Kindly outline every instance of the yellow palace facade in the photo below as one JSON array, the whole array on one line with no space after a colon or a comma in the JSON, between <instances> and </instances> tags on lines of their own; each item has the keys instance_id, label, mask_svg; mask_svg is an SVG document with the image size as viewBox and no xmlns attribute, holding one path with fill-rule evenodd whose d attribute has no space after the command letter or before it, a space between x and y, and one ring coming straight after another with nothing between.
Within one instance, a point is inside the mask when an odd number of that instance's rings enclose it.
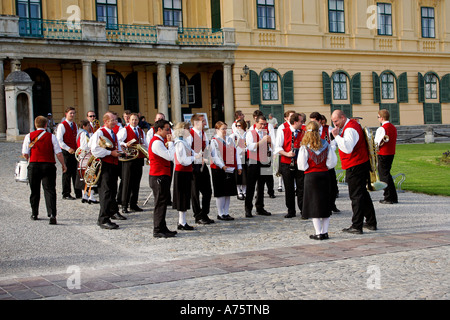
<instances>
[{"instance_id":1,"label":"yellow palace facade","mask_svg":"<svg viewBox=\"0 0 450 320\"><path fill-rule=\"evenodd\" d=\"M94 110L100 115L107 110L140 112L151 123L157 111L164 113L174 122L182 121L189 114L203 112L207 114L210 126L220 119L232 124L235 110L242 110L249 121L255 108L272 114L281 122L284 111L291 109L308 114L316 110L329 118L332 110L341 109L349 116L362 117L365 125L377 126L376 113L381 108L390 109L393 123L401 125L450 124L450 25L446 21L450 14L450 0L130 0L2 0L0 6L0 134L10 136L25 135L33 117L51 112L58 123L68 105L78 109L78 120L83 119L88 110ZM33 87L27 91L17 76L26 72Z\"/></svg>"}]
</instances>

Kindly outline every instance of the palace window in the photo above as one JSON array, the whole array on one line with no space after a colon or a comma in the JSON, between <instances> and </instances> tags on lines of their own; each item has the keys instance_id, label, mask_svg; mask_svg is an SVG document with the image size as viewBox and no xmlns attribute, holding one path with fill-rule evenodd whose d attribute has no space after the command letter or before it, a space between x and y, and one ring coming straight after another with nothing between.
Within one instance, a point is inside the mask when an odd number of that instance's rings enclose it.
<instances>
[{"instance_id":1,"label":"palace window","mask_svg":"<svg viewBox=\"0 0 450 320\"><path fill-rule=\"evenodd\" d=\"M338 72L333 75L333 96L334 100L347 100L348 98L347 77L348 76L344 73L342 72Z\"/></svg>"},{"instance_id":2,"label":"palace window","mask_svg":"<svg viewBox=\"0 0 450 320\"><path fill-rule=\"evenodd\" d=\"M106 22L106 28L109 29L117 29L118 27L117 0L96 0L97 21Z\"/></svg>"},{"instance_id":3,"label":"palace window","mask_svg":"<svg viewBox=\"0 0 450 320\"><path fill-rule=\"evenodd\" d=\"M344 0L330 0L328 1L329 9L329 32L332 33L345 33L345 17L344 4Z\"/></svg>"},{"instance_id":4,"label":"palace window","mask_svg":"<svg viewBox=\"0 0 450 320\"><path fill-rule=\"evenodd\" d=\"M258 28L263 29L275 29L275 9L274 0L257 0L257 18Z\"/></svg>"},{"instance_id":5,"label":"palace window","mask_svg":"<svg viewBox=\"0 0 450 320\"><path fill-rule=\"evenodd\" d=\"M117 74L107 74L107 82L108 100L108 104L111 105L121 105L121 88L120 83L121 77Z\"/></svg>"},{"instance_id":6,"label":"palace window","mask_svg":"<svg viewBox=\"0 0 450 320\"><path fill-rule=\"evenodd\" d=\"M437 99L438 97L438 80L435 74L426 74L425 77L425 98L428 99Z\"/></svg>"},{"instance_id":7,"label":"palace window","mask_svg":"<svg viewBox=\"0 0 450 320\"><path fill-rule=\"evenodd\" d=\"M377 9L378 15L378 35L392 36L392 5L387 3L378 3L377 5L378 11Z\"/></svg>"},{"instance_id":8,"label":"palace window","mask_svg":"<svg viewBox=\"0 0 450 320\"><path fill-rule=\"evenodd\" d=\"M176 26L181 27L183 26L182 15L182 0L163 0L163 24L166 26Z\"/></svg>"},{"instance_id":9,"label":"palace window","mask_svg":"<svg viewBox=\"0 0 450 320\"><path fill-rule=\"evenodd\" d=\"M395 88L394 75L390 73L383 73L381 76L381 83L382 99L395 99Z\"/></svg>"},{"instance_id":10,"label":"palace window","mask_svg":"<svg viewBox=\"0 0 450 320\"><path fill-rule=\"evenodd\" d=\"M277 100L279 99L278 86L278 75L276 72L270 71L265 71L262 75L262 92L263 100Z\"/></svg>"},{"instance_id":11,"label":"palace window","mask_svg":"<svg viewBox=\"0 0 450 320\"><path fill-rule=\"evenodd\" d=\"M41 36L42 32L41 9L41 0L17 0L17 13L19 17L19 29L20 35L35 36Z\"/></svg>"},{"instance_id":12,"label":"palace window","mask_svg":"<svg viewBox=\"0 0 450 320\"><path fill-rule=\"evenodd\" d=\"M421 9L422 29L422 37L425 38L435 38L435 15L434 8L430 7L422 7Z\"/></svg>"}]
</instances>

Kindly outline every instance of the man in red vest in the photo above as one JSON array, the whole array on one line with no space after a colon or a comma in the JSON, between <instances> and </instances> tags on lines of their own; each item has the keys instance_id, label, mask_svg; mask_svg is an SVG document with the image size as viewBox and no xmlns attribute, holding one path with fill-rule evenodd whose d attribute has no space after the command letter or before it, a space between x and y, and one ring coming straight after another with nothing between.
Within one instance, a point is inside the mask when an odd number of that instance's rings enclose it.
<instances>
[{"instance_id":1,"label":"man in red vest","mask_svg":"<svg viewBox=\"0 0 450 320\"><path fill-rule=\"evenodd\" d=\"M123 183L122 194L117 196L121 197L122 213L129 213L128 208L129 204L132 211L140 212L143 211L137 204L145 157L145 156L140 150L137 158L129 161L122 162L122 179ZM127 147L140 144L146 151L148 147L145 138L145 134L142 129L138 126L139 118L136 113L132 113L129 118L129 125L119 131L118 138L121 145Z\"/></svg>"},{"instance_id":2,"label":"man in red vest","mask_svg":"<svg viewBox=\"0 0 450 320\"><path fill-rule=\"evenodd\" d=\"M371 230L377 230L377 222L374 207L369 193L367 189L367 184L370 178L370 167L369 154L365 137L362 127L357 121L348 119L342 110L335 110L332 115L331 119L335 126L331 132L334 137L339 150L341 161L342 169L346 170L346 180L348 185L349 195L352 202L352 208L353 214L351 227L342 230L346 233L363 234L363 229L364 217L366 221L365 227Z\"/></svg>"},{"instance_id":3,"label":"man in red vest","mask_svg":"<svg viewBox=\"0 0 450 320\"><path fill-rule=\"evenodd\" d=\"M290 115L289 126L281 125L276 137L275 148L275 154L280 154L280 166L279 170L283 178L283 182L285 187L285 202L289 212L283 217L288 218L296 217L295 198L297 192L297 201L300 212L301 212L303 204L303 195L304 173L303 171L298 170L297 161L298 152L304 133L302 129L302 116L296 112Z\"/></svg>"},{"instance_id":4,"label":"man in red vest","mask_svg":"<svg viewBox=\"0 0 450 320\"><path fill-rule=\"evenodd\" d=\"M397 130L395 126L389 121L390 117L390 113L385 109L378 111L378 119L381 125L381 127L377 129L375 136L375 143L379 146L378 159L378 170L380 181L387 183L387 187L384 190L384 199L379 202L383 204L389 204L398 203L398 198L394 182L390 172L394 158L396 148Z\"/></svg>"},{"instance_id":5,"label":"man in red vest","mask_svg":"<svg viewBox=\"0 0 450 320\"><path fill-rule=\"evenodd\" d=\"M91 152L95 157L101 159L101 171L98 183L98 188L100 204L100 210L97 224L103 229L117 229L119 226L111 221L111 218L116 215L120 216L118 212L118 206L116 201L118 173L119 168L118 163L119 163L118 158L121 152L117 137L113 130L117 123L117 115L111 112L107 112L103 118L104 126L98 130L95 133L90 140ZM100 136L107 138L114 146L110 150L99 145Z\"/></svg>"},{"instance_id":6,"label":"man in red vest","mask_svg":"<svg viewBox=\"0 0 450 320\"><path fill-rule=\"evenodd\" d=\"M175 148L172 140L170 124L167 120L159 120L154 125L154 135L150 142L148 150L150 163L149 182L151 188L153 192L155 205L154 210L154 223L153 236L156 238L165 238L174 237L177 232L169 230L165 221L168 201L170 195L171 175L171 164L174 160L174 156ZM165 142L165 141L167 141L167 147Z\"/></svg>"},{"instance_id":7,"label":"man in red vest","mask_svg":"<svg viewBox=\"0 0 450 320\"><path fill-rule=\"evenodd\" d=\"M75 116L76 112L74 107L68 107L65 111L65 119L58 127L56 136L60 147L62 151L67 170L62 176L62 191L63 199L68 200L74 200L75 198L71 196L71 181L74 188L76 198L82 198L82 190L75 188L76 179L78 179L77 172L77 161L75 157L75 152L77 149L77 141L76 141L78 130L75 121Z\"/></svg>"},{"instance_id":8,"label":"man in red vest","mask_svg":"<svg viewBox=\"0 0 450 320\"><path fill-rule=\"evenodd\" d=\"M47 131L48 119L42 116L38 116L35 120L35 126L37 130L26 135L22 147L22 153L24 158L29 160L28 171L28 176L31 190L30 201L32 211L31 220L38 220L39 205L40 199L40 186L42 181L48 217L50 218L50 224L56 224L56 216L57 212L56 203L56 177L55 154L61 164L63 172L67 170L60 147L55 136Z\"/></svg>"}]
</instances>

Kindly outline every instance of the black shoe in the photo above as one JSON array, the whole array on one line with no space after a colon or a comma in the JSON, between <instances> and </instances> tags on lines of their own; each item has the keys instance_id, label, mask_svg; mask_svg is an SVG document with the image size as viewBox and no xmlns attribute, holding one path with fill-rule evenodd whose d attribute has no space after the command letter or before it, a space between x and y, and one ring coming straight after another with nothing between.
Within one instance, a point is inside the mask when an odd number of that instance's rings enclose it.
<instances>
[{"instance_id":1,"label":"black shoe","mask_svg":"<svg viewBox=\"0 0 450 320\"><path fill-rule=\"evenodd\" d=\"M33 215L30 216L31 220L35 220L33 221L39 220L38 216L36 215L31 214Z\"/></svg>"},{"instance_id":2,"label":"black shoe","mask_svg":"<svg viewBox=\"0 0 450 320\"><path fill-rule=\"evenodd\" d=\"M252 218L253 216L251 212L246 212L245 215L246 218Z\"/></svg>"},{"instance_id":3,"label":"black shoe","mask_svg":"<svg viewBox=\"0 0 450 320\"><path fill-rule=\"evenodd\" d=\"M241 192L237 197L238 200L245 200L245 197Z\"/></svg>"},{"instance_id":4,"label":"black shoe","mask_svg":"<svg viewBox=\"0 0 450 320\"><path fill-rule=\"evenodd\" d=\"M203 225L211 224L211 222L209 220L205 219L201 218L203 219L199 219L195 221L197 224L205 224Z\"/></svg>"},{"instance_id":5,"label":"black shoe","mask_svg":"<svg viewBox=\"0 0 450 320\"><path fill-rule=\"evenodd\" d=\"M393 204L393 202L388 200L380 200L379 202L382 204Z\"/></svg>"},{"instance_id":6,"label":"black shoe","mask_svg":"<svg viewBox=\"0 0 450 320\"><path fill-rule=\"evenodd\" d=\"M136 205L134 206L130 206L130 210L137 212L141 212L144 210Z\"/></svg>"},{"instance_id":7,"label":"black shoe","mask_svg":"<svg viewBox=\"0 0 450 320\"><path fill-rule=\"evenodd\" d=\"M109 221L108 221L104 223L99 223L97 224L101 227L99 228L105 229L110 229L108 230L117 229L120 227L118 225Z\"/></svg>"},{"instance_id":8,"label":"black shoe","mask_svg":"<svg viewBox=\"0 0 450 320\"><path fill-rule=\"evenodd\" d=\"M119 213L118 212L116 213L110 217L112 218L110 219L117 220L127 220L127 218L123 216Z\"/></svg>"},{"instance_id":9,"label":"black shoe","mask_svg":"<svg viewBox=\"0 0 450 320\"><path fill-rule=\"evenodd\" d=\"M82 195L76 195L76 199L81 199L82 197Z\"/></svg>"},{"instance_id":10,"label":"black shoe","mask_svg":"<svg viewBox=\"0 0 450 320\"><path fill-rule=\"evenodd\" d=\"M310 235L309 238L311 239L318 240L322 240L324 239L322 234L318 234L320 235Z\"/></svg>"},{"instance_id":11,"label":"black shoe","mask_svg":"<svg viewBox=\"0 0 450 320\"><path fill-rule=\"evenodd\" d=\"M51 217L50 218L49 224L52 225L56 225L57 223L56 217L53 216Z\"/></svg>"},{"instance_id":12,"label":"black shoe","mask_svg":"<svg viewBox=\"0 0 450 320\"><path fill-rule=\"evenodd\" d=\"M333 213L340 213L341 212L335 205L334 208L332 210Z\"/></svg>"},{"instance_id":13,"label":"black shoe","mask_svg":"<svg viewBox=\"0 0 450 320\"><path fill-rule=\"evenodd\" d=\"M222 216L218 215L217 218L218 220L229 221L235 220L234 219L233 217L232 219L232 217L228 215L224 215Z\"/></svg>"},{"instance_id":14,"label":"black shoe","mask_svg":"<svg viewBox=\"0 0 450 320\"><path fill-rule=\"evenodd\" d=\"M302 215L301 218L301 220L308 220L308 218Z\"/></svg>"},{"instance_id":15,"label":"black shoe","mask_svg":"<svg viewBox=\"0 0 450 320\"><path fill-rule=\"evenodd\" d=\"M194 230L194 227L191 226L186 223L185 225L178 224L177 229L180 230L185 230L187 231Z\"/></svg>"},{"instance_id":16,"label":"black shoe","mask_svg":"<svg viewBox=\"0 0 450 320\"><path fill-rule=\"evenodd\" d=\"M291 218L296 217L296 214L287 214L283 217L286 218Z\"/></svg>"},{"instance_id":17,"label":"black shoe","mask_svg":"<svg viewBox=\"0 0 450 320\"><path fill-rule=\"evenodd\" d=\"M122 209L122 211L121 212L125 214L132 213L128 210L127 206L123 206Z\"/></svg>"},{"instance_id":18,"label":"black shoe","mask_svg":"<svg viewBox=\"0 0 450 320\"><path fill-rule=\"evenodd\" d=\"M88 200L88 204L98 204L99 202L100 201L94 200Z\"/></svg>"},{"instance_id":19,"label":"black shoe","mask_svg":"<svg viewBox=\"0 0 450 320\"><path fill-rule=\"evenodd\" d=\"M208 217L206 217L205 220L207 220L209 223L210 224L214 223L214 220L213 220Z\"/></svg>"},{"instance_id":20,"label":"black shoe","mask_svg":"<svg viewBox=\"0 0 450 320\"><path fill-rule=\"evenodd\" d=\"M282 187L279 187L278 190L278 192L283 192L283 191Z\"/></svg>"},{"instance_id":21,"label":"black shoe","mask_svg":"<svg viewBox=\"0 0 450 320\"><path fill-rule=\"evenodd\" d=\"M269 198L276 198L275 194L271 194L270 196L269 194Z\"/></svg>"},{"instance_id":22,"label":"black shoe","mask_svg":"<svg viewBox=\"0 0 450 320\"><path fill-rule=\"evenodd\" d=\"M63 200L76 200L76 198L75 198L70 195L66 196L63 196Z\"/></svg>"},{"instance_id":23,"label":"black shoe","mask_svg":"<svg viewBox=\"0 0 450 320\"><path fill-rule=\"evenodd\" d=\"M169 238L177 236L175 235L177 234L166 232L160 232L158 233L153 233L153 236L156 238Z\"/></svg>"},{"instance_id":24,"label":"black shoe","mask_svg":"<svg viewBox=\"0 0 450 320\"><path fill-rule=\"evenodd\" d=\"M329 237L328 233L323 233L325 234L321 234L321 235L324 241L325 240L329 239Z\"/></svg>"},{"instance_id":25,"label":"black shoe","mask_svg":"<svg viewBox=\"0 0 450 320\"><path fill-rule=\"evenodd\" d=\"M261 211L257 212L257 215L270 216L271 216L271 213L263 209Z\"/></svg>"},{"instance_id":26,"label":"black shoe","mask_svg":"<svg viewBox=\"0 0 450 320\"><path fill-rule=\"evenodd\" d=\"M90 201L86 199L82 199L81 202L84 203L90 203Z\"/></svg>"},{"instance_id":27,"label":"black shoe","mask_svg":"<svg viewBox=\"0 0 450 320\"><path fill-rule=\"evenodd\" d=\"M363 234L363 231L359 229L357 229L353 227L348 227L350 228L346 228L342 230L344 232L354 234Z\"/></svg>"},{"instance_id":28,"label":"black shoe","mask_svg":"<svg viewBox=\"0 0 450 320\"><path fill-rule=\"evenodd\" d=\"M377 226L371 225L366 224L368 223L364 223L363 226L363 228L369 229L370 230L375 231L377 230Z\"/></svg>"}]
</instances>

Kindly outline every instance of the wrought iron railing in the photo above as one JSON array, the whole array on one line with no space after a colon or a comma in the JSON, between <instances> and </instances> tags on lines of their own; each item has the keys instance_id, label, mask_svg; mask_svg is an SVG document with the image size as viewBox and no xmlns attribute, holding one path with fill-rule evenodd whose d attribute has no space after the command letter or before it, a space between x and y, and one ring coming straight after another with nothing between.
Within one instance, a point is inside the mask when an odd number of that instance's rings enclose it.
<instances>
[{"instance_id":1,"label":"wrought iron railing","mask_svg":"<svg viewBox=\"0 0 450 320\"><path fill-rule=\"evenodd\" d=\"M180 45L186 45L201 46L205 45L207 46L211 46L223 45L223 33L222 29L198 28L180 28L178 34L179 32L178 40Z\"/></svg>"},{"instance_id":2,"label":"wrought iron railing","mask_svg":"<svg viewBox=\"0 0 450 320\"><path fill-rule=\"evenodd\" d=\"M133 43L144 44L152 44L157 43L157 31L155 26L139 25L129 25L119 24L117 25L108 25L106 32L106 39L111 42Z\"/></svg>"},{"instance_id":3,"label":"wrought iron railing","mask_svg":"<svg viewBox=\"0 0 450 320\"><path fill-rule=\"evenodd\" d=\"M19 35L26 37L54 39L77 40L82 40L82 30L80 24L75 22L56 20L49 20L29 18L19 18Z\"/></svg>"}]
</instances>

